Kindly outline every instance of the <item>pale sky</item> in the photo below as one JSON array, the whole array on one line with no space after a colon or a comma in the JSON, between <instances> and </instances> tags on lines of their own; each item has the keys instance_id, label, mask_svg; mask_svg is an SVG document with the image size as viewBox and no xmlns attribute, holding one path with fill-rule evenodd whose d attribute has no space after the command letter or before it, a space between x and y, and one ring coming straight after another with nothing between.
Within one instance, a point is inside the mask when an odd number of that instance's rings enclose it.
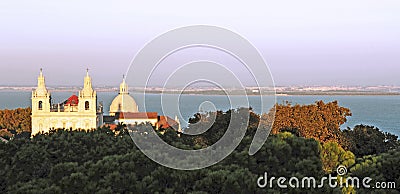
<instances>
[{"instance_id":1,"label":"pale sky","mask_svg":"<svg viewBox=\"0 0 400 194\"><path fill-rule=\"evenodd\" d=\"M325 1L315 0L238 2L232 1L112 1L70 0L66 1L36 0L2 0L0 4L0 85L35 85L40 67L44 69L47 85L82 85L85 69L89 68L95 86L110 86L119 84L133 57L146 43L161 34L178 27L201 24L218 26L232 30L249 40L260 52L271 69L276 85L400 85L400 0ZM162 68L169 69L167 64Z\"/></svg>"}]
</instances>

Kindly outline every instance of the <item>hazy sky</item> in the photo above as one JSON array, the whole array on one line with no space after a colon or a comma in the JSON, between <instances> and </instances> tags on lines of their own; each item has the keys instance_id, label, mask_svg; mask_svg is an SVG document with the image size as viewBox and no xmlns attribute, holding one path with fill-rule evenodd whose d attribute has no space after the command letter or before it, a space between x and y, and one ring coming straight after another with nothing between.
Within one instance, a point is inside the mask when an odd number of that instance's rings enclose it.
<instances>
[{"instance_id":1,"label":"hazy sky","mask_svg":"<svg viewBox=\"0 0 400 194\"><path fill-rule=\"evenodd\" d=\"M0 85L34 85L40 68L44 67L47 85L82 85L86 67L90 68L94 86L118 85L132 58L148 41L169 30L179 27L197 24L214 25L230 29L242 35L257 47L269 65L277 85L400 85L400 1L396 0L328 1L261 1L257 2L213 1L108 1L70 0L66 1L42 0L2 0L0 4ZM169 69L167 63L163 68Z\"/></svg>"}]
</instances>

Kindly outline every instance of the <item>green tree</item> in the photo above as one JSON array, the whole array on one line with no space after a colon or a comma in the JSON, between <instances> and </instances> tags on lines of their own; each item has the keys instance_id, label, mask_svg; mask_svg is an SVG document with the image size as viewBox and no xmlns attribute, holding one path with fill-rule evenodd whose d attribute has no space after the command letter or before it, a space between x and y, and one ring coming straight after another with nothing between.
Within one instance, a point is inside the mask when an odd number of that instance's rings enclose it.
<instances>
[{"instance_id":1,"label":"green tree","mask_svg":"<svg viewBox=\"0 0 400 194\"><path fill-rule=\"evenodd\" d=\"M376 155L369 155L362 158L358 158L355 165L350 169L351 176L355 177L359 177L361 179L368 177L372 179L370 183L371 188L361 188L357 189L357 192L364 193L399 193L400 189L399 185L400 185L400 149L395 149L387 152ZM373 188L377 182L391 182L395 183L396 188L386 189L381 189Z\"/></svg>"},{"instance_id":2,"label":"green tree","mask_svg":"<svg viewBox=\"0 0 400 194\"><path fill-rule=\"evenodd\" d=\"M352 166L355 162L355 156L352 152L348 151L346 151L342 148L335 142L326 142L321 145L321 159L325 173L330 174L334 172L339 165L342 165L348 168Z\"/></svg>"},{"instance_id":3,"label":"green tree","mask_svg":"<svg viewBox=\"0 0 400 194\"><path fill-rule=\"evenodd\" d=\"M400 142L397 136L389 133L380 131L378 128L372 126L362 125L356 125L353 130L348 129L343 131L344 135L349 141L349 149L358 157L369 155L378 154L385 152L389 150L399 148L400 146Z\"/></svg>"}]
</instances>

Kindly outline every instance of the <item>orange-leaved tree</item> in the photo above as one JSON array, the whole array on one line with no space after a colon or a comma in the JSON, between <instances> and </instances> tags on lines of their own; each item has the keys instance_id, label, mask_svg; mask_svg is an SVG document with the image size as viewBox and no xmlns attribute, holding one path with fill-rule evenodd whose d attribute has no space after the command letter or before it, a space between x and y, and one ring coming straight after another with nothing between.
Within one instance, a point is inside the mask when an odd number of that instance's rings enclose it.
<instances>
[{"instance_id":1,"label":"orange-leaved tree","mask_svg":"<svg viewBox=\"0 0 400 194\"><path fill-rule=\"evenodd\" d=\"M350 109L339 106L337 101L326 103L322 101L318 101L314 104L308 105L292 105L289 103L275 105L276 110L275 119L272 130L273 135L283 131L290 130L295 131L299 135L306 138L312 138L322 142L326 142L330 141L337 142L341 144L344 142L340 128L340 126L347 121L346 117L351 115Z\"/></svg>"}]
</instances>

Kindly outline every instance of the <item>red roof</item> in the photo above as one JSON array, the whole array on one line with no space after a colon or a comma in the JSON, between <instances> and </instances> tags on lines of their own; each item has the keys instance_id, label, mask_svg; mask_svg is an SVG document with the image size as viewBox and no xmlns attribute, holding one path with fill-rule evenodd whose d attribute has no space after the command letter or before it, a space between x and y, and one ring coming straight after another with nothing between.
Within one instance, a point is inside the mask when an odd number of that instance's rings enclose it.
<instances>
[{"instance_id":1,"label":"red roof","mask_svg":"<svg viewBox=\"0 0 400 194\"><path fill-rule=\"evenodd\" d=\"M74 95L72 95L72 96L68 98L68 99L65 103L65 105L71 105L73 106L78 105L79 101L79 100L78 96Z\"/></svg>"},{"instance_id":2,"label":"red roof","mask_svg":"<svg viewBox=\"0 0 400 194\"><path fill-rule=\"evenodd\" d=\"M158 117L158 113L156 112L119 112L121 113L116 113L116 118L123 119L157 119Z\"/></svg>"},{"instance_id":3,"label":"red roof","mask_svg":"<svg viewBox=\"0 0 400 194\"><path fill-rule=\"evenodd\" d=\"M178 125L178 123L173 119L167 116L160 116L158 121L157 124L159 127L164 128L169 128L169 127Z\"/></svg>"},{"instance_id":4,"label":"red roof","mask_svg":"<svg viewBox=\"0 0 400 194\"><path fill-rule=\"evenodd\" d=\"M105 126L111 128L109 129L113 131L117 128L117 124L105 124Z\"/></svg>"}]
</instances>

